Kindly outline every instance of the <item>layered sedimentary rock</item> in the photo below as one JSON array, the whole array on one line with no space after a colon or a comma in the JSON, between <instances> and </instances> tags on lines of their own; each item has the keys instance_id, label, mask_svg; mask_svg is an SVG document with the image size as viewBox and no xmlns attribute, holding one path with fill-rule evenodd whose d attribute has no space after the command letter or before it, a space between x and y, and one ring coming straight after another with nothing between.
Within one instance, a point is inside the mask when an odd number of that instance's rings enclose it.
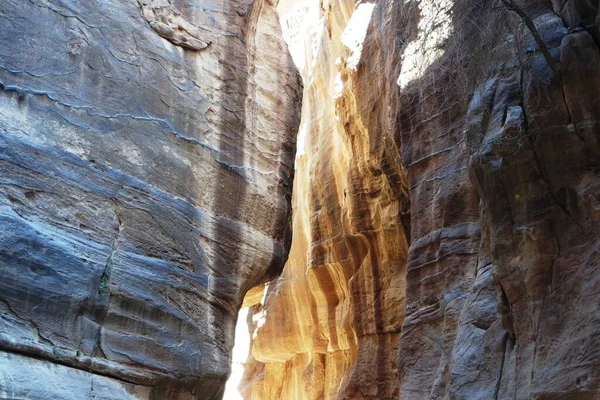
<instances>
[{"instance_id":1,"label":"layered sedimentary rock","mask_svg":"<svg viewBox=\"0 0 600 400\"><path fill-rule=\"evenodd\" d=\"M221 396L228 371L236 314L246 293L252 342L241 392L249 399L595 399L600 397L600 131L600 37L598 4L589 1L495 0L378 0L232 1L141 0L86 2L71 0L4 0L0 10L0 398L210 399ZM290 242L290 190L299 108L299 81L283 41L275 11L277 5L292 54L305 83L293 195L293 234L290 257L280 277L263 286L281 270Z\"/></svg>"},{"instance_id":2,"label":"layered sedimentary rock","mask_svg":"<svg viewBox=\"0 0 600 400\"><path fill-rule=\"evenodd\" d=\"M463 1L437 5L431 17L433 29L448 29L436 59L409 82L401 82L401 136L403 159L410 177L412 213L412 240L407 271L407 314L400 342L400 390L403 398L512 399L597 398L600 381L597 367L600 357L598 300L600 296L598 214L600 137L598 129L600 50L594 39L598 34L597 9L586 2L502 1L477 2ZM421 19L428 5L419 3Z\"/></svg>"},{"instance_id":3,"label":"layered sedimentary rock","mask_svg":"<svg viewBox=\"0 0 600 400\"><path fill-rule=\"evenodd\" d=\"M246 290L279 271L289 248L291 182L300 103L300 80L283 41L273 2L260 0L216 1L155 0L95 1L7 0L0 2L0 286L0 398L65 399L100 398L208 399L219 396L227 376L236 316Z\"/></svg>"},{"instance_id":4,"label":"layered sedimentary rock","mask_svg":"<svg viewBox=\"0 0 600 400\"><path fill-rule=\"evenodd\" d=\"M405 271L409 238L407 180L394 134L398 112L396 83L398 63L394 56L394 10L382 4L346 1L323 4L319 1L281 3L279 10L292 52L303 76L305 86L293 195L293 237L289 260L279 278L269 284L263 304L254 307L251 359L246 365L247 373L241 388L249 399L326 399L367 397L380 399L397 397L396 354L404 313Z\"/></svg>"},{"instance_id":5,"label":"layered sedimentary rock","mask_svg":"<svg viewBox=\"0 0 600 400\"><path fill-rule=\"evenodd\" d=\"M584 1L377 1L320 1L302 3L308 14L284 8L282 25L296 34L289 39L293 52L307 56L298 63L306 83L294 195L294 236L289 260L281 277L269 285L263 302L254 307L252 357L246 368L246 397L258 399L299 398L504 399L597 399L600 395L600 301L600 167L599 98L600 39L598 4ZM293 17L310 23L294 24Z\"/></svg>"}]
</instances>

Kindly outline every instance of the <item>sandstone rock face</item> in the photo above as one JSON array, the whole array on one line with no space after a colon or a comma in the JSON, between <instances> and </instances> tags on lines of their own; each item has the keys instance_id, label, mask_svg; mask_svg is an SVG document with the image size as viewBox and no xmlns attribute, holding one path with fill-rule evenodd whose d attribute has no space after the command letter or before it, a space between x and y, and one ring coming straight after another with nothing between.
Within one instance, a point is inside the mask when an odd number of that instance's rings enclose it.
<instances>
[{"instance_id":1,"label":"sandstone rock face","mask_svg":"<svg viewBox=\"0 0 600 400\"><path fill-rule=\"evenodd\" d=\"M279 9L290 47L304 79L303 114L299 135L293 196L294 230L290 257L281 276L269 284L264 303L254 307L252 355L246 366L246 379L242 386L247 399L336 399L341 397L382 399L397 397L396 353L404 314L405 273L409 239L409 209L407 180L394 134L398 112L398 92L395 88L399 64L393 52L395 21L393 9L383 4L344 1L327 4L315 1L282 3Z\"/></svg>"},{"instance_id":2,"label":"sandstone rock face","mask_svg":"<svg viewBox=\"0 0 600 400\"><path fill-rule=\"evenodd\" d=\"M600 273L600 99L600 40L598 4L585 1L407 1L382 0L370 2L318 1L282 11L282 26L291 30L291 52L306 55L298 64L306 82L294 194L294 234L290 258L281 277L269 285L264 302L254 307L252 357L246 368L246 397L257 399L301 398L504 399L595 399L600 397ZM306 9L308 25L292 22Z\"/></svg>"},{"instance_id":3,"label":"sandstone rock face","mask_svg":"<svg viewBox=\"0 0 600 400\"><path fill-rule=\"evenodd\" d=\"M598 9L584 2L463 2L452 3L452 14L437 11L433 20L446 17L449 30L442 52L415 80L401 83L401 138L403 158L410 177L412 213L412 238L407 271L407 314L400 342L400 392L404 398L511 399L598 398L600 383L597 366L600 362L600 316L598 309L600 295L599 254L600 134L598 130L600 49L596 43ZM421 16L426 5L419 4Z\"/></svg>"},{"instance_id":4,"label":"sandstone rock face","mask_svg":"<svg viewBox=\"0 0 600 400\"><path fill-rule=\"evenodd\" d=\"M180 0L117 0L97 1L5 0L0 3L0 287L0 398L63 399L101 398L208 399L220 396L228 372L236 315L247 289L276 274L286 259L290 238L290 201L296 136L300 109L300 81L281 35L274 4L267 0L194 1Z\"/></svg>"}]
</instances>

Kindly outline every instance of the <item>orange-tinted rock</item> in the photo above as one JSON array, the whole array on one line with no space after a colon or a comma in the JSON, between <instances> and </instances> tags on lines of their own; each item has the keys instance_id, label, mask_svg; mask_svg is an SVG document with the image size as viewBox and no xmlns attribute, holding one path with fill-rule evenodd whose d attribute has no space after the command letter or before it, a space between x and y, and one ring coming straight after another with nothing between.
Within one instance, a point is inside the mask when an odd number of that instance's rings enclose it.
<instances>
[{"instance_id":1,"label":"orange-tinted rock","mask_svg":"<svg viewBox=\"0 0 600 400\"><path fill-rule=\"evenodd\" d=\"M304 33L310 38L298 53L308 55L310 61L299 66L305 80L303 122L294 191L294 236L291 255L281 278L269 286L266 303L255 308L253 358L247 369L247 397L257 399L301 398L502 399L597 399L600 395L600 302L600 216L599 51L598 5L590 2L502 1L381 1L367 3L318 1L304 4L316 14L307 18L313 28L290 23L287 27L295 32L292 50ZM343 36L359 27L365 19L368 29L346 42ZM302 20L301 13L292 11L292 20Z\"/></svg>"},{"instance_id":2,"label":"orange-tinted rock","mask_svg":"<svg viewBox=\"0 0 600 400\"><path fill-rule=\"evenodd\" d=\"M402 217L407 221L409 208L405 172L400 164L400 153L394 141L398 108L396 84L398 62L393 57L393 15L380 5L365 3L355 7L354 1L336 2L324 13L317 2L296 2L280 5L283 28L293 35L291 49L304 79L305 87L293 196L294 231L290 257L280 278L269 284L265 304L255 307L252 358L247 367L245 387L248 399L332 399L362 395L375 399L397 397L396 352L404 311L404 281L408 242L408 227L402 227Z\"/></svg>"}]
</instances>

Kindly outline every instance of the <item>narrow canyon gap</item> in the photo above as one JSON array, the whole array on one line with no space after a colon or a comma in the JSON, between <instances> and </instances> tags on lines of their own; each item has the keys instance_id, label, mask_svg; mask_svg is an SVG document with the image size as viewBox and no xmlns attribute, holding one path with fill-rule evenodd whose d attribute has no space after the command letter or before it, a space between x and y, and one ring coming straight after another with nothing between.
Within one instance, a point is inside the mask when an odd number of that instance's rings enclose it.
<instances>
[{"instance_id":1,"label":"narrow canyon gap","mask_svg":"<svg viewBox=\"0 0 600 400\"><path fill-rule=\"evenodd\" d=\"M600 100L600 43L598 4L587 1L432 1L336 1L281 1L279 9L284 35L305 82L293 197L293 237L290 257L281 276L267 286L263 300L252 294L249 322L252 342L241 391L248 399L600 399L600 241Z\"/></svg>"},{"instance_id":2,"label":"narrow canyon gap","mask_svg":"<svg viewBox=\"0 0 600 400\"><path fill-rule=\"evenodd\" d=\"M397 350L405 314L406 270L410 237L410 207L407 172L403 165L398 141L399 89L396 82L401 69L393 37L399 23L394 8L383 3L346 1L328 2L309 1L281 2L278 8L285 37L304 81L302 117L297 143L296 171L293 194L293 238L289 259L280 277L269 283L264 302L253 307L251 355L241 387L246 399L398 398Z\"/></svg>"},{"instance_id":3,"label":"narrow canyon gap","mask_svg":"<svg viewBox=\"0 0 600 400\"><path fill-rule=\"evenodd\" d=\"M239 397L256 400L302 399L595 400L600 397L600 6L589 0L107 0L98 3L69 0L5 0L0 3L0 351L0 397L43 399L219 399L239 384ZM241 305L248 325L250 354L234 357L238 383L224 384L229 373L237 313Z\"/></svg>"}]
</instances>

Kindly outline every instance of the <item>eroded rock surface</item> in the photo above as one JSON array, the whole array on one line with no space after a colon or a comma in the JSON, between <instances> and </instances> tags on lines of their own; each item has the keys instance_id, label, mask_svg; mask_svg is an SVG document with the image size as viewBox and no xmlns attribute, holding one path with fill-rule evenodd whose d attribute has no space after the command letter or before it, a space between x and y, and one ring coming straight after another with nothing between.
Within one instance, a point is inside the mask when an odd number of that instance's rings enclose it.
<instances>
[{"instance_id":1,"label":"eroded rock surface","mask_svg":"<svg viewBox=\"0 0 600 400\"><path fill-rule=\"evenodd\" d=\"M396 20L391 8L375 3L336 2L327 7L319 1L281 3L282 24L291 43L290 47L304 79L303 116L299 134L293 197L294 215L294 231L290 257L281 276L269 284L264 303L254 307L252 357L246 366L246 380L242 385L245 396L254 399L280 399L395 398L398 394L396 353L404 314L405 272L409 238L409 209L407 179L397 144L394 140L398 110L398 92L395 88L399 64L394 55L393 38Z\"/></svg>"},{"instance_id":2,"label":"eroded rock surface","mask_svg":"<svg viewBox=\"0 0 600 400\"><path fill-rule=\"evenodd\" d=\"M407 314L400 342L400 392L404 398L508 399L597 398L600 385L597 366L600 362L598 299L600 295L598 215L600 136L598 129L598 74L600 50L594 40L598 9L585 2L457 2L452 3L452 13L437 13L435 19L445 18L451 31L441 53L418 78L401 85L401 142L411 184L412 236L407 279Z\"/></svg>"},{"instance_id":3,"label":"eroded rock surface","mask_svg":"<svg viewBox=\"0 0 600 400\"><path fill-rule=\"evenodd\" d=\"M0 395L5 397L218 398L227 372L236 312L248 288L252 345L241 392L250 399L596 399L600 397L600 116L600 39L598 4L589 1L495 0L308 0L279 3L283 28L305 83L293 199L294 235L289 259L281 275L260 292L260 284L280 270L289 244L289 201L300 86L280 34L273 2L154 0L87 2L48 0L5 0L0 6L0 219Z\"/></svg>"},{"instance_id":4,"label":"eroded rock surface","mask_svg":"<svg viewBox=\"0 0 600 400\"><path fill-rule=\"evenodd\" d=\"M247 289L279 271L288 251L291 185L300 100L300 81L283 40L272 1L135 1L5 0L0 3L0 274L0 397L46 399L110 398L207 399L219 396L228 373L236 314Z\"/></svg>"},{"instance_id":5,"label":"eroded rock surface","mask_svg":"<svg viewBox=\"0 0 600 400\"><path fill-rule=\"evenodd\" d=\"M251 361L246 368L247 397L258 399L298 398L505 399L595 399L600 397L600 311L600 233L600 166L599 99L600 38L598 4L585 1L404 1L384 0L368 2L342 1L304 2L310 25L293 23L300 11L290 11L287 28L295 32L290 42L308 35L299 52L309 58L300 67L306 83L299 147L307 149L298 158L294 197L294 236L290 258L280 279L269 285L264 304L255 306L251 329L254 336ZM367 19L363 35L353 35L355 20Z\"/></svg>"}]
</instances>

